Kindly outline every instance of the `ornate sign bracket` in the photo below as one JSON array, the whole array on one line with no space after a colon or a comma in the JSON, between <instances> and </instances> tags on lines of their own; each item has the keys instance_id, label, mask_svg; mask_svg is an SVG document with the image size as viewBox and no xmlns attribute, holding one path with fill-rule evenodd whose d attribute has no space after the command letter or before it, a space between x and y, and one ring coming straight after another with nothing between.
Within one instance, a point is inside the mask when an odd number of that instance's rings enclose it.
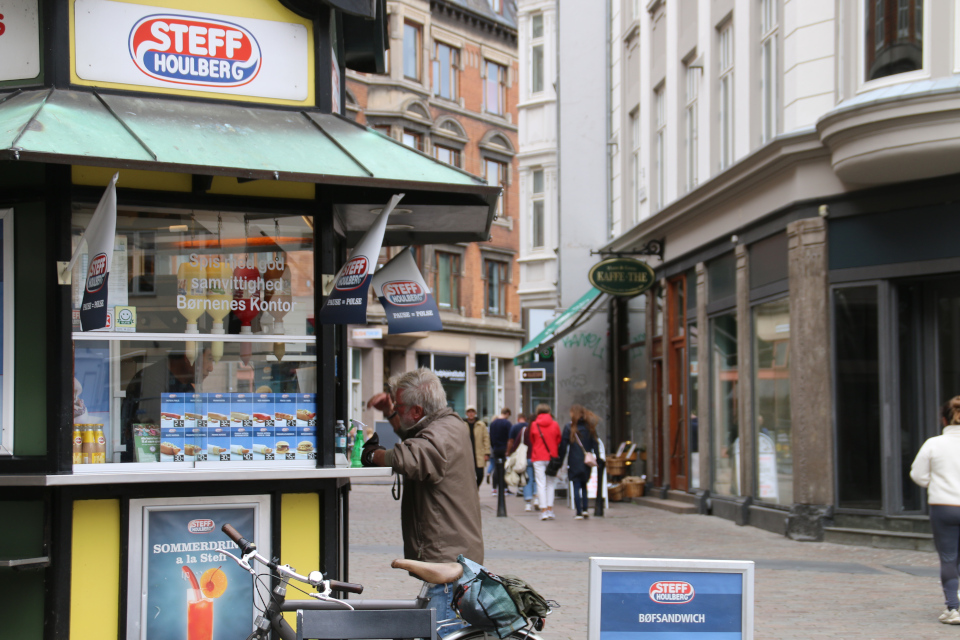
<instances>
[{"instance_id":1,"label":"ornate sign bracket","mask_svg":"<svg viewBox=\"0 0 960 640\"><path fill-rule=\"evenodd\" d=\"M590 255L614 256L618 257L629 256L656 256L662 261L664 258L664 251L665 239L650 239L644 246L639 249L631 251L615 251L591 250Z\"/></svg>"}]
</instances>

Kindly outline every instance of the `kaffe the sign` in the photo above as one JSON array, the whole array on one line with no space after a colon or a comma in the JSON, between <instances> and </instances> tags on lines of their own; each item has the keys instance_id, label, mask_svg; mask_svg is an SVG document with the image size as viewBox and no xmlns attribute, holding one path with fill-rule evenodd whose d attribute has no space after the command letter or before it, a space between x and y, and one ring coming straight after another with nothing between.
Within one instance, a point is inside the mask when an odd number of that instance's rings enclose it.
<instances>
[{"instance_id":1,"label":"kaffe the sign","mask_svg":"<svg viewBox=\"0 0 960 640\"><path fill-rule=\"evenodd\" d=\"M303 24L290 23L168 9L108 0L76 0L74 10L75 18L76 74L83 80L301 101L308 99L309 85L308 30Z\"/></svg>"},{"instance_id":2,"label":"kaffe the sign","mask_svg":"<svg viewBox=\"0 0 960 640\"><path fill-rule=\"evenodd\" d=\"M630 258L615 257L604 260L592 267L589 273L589 279L592 285L602 292L617 296L635 296L648 290L654 284L654 270L644 262Z\"/></svg>"},{"instance_id":3,"label":"kaffe the sign","mask_svg":"<svg viewBox=\"0 0 960 640\"><path fill-rule=\"evenodd\" d=\"M0 81L36 78L40 72L40 31L38 19L38 0L3 0L0 4Z\"/></svg>"},{"instance_id":4,"label":"kaffe the sign","mask_svg":"<svg viewBox=\"0 0 960 640\"><path fill-rule=\"evenodd\" d=\"M606 558L591 558L590 581L590 609L588 615L588 634L591 639L612 640L677 637L711 640L751 640L753 624L753 562Z\"/></svg>"}]
</instances>

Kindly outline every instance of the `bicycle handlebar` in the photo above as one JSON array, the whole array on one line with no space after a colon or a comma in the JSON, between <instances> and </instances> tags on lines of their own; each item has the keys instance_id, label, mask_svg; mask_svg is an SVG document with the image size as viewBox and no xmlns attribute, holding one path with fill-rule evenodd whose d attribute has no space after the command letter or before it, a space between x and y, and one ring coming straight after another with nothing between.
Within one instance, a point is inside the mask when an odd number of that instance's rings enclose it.
<instances>
[{"instance_id":1,"label":"bicycle handlebar","mask_svg":"<svg viewBox=\"0 0 960 640\"><path fill-rule=\"evenodd\" d=\"M343 582L335 580L328 580L330 588L335 591L344 591L357 594L362 594L364 587L360 584Z\"/></svg>"}]
</instances>

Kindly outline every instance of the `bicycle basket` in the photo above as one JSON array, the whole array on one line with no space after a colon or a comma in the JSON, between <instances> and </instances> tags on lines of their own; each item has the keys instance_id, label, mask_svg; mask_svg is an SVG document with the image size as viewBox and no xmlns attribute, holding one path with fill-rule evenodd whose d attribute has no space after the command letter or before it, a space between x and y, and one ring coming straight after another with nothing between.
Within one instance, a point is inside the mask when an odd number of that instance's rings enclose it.
<instances>
[{"instance_id":1,"label":"bicycle basket","mask_svg":"<svg viewBox=\"0 0 960 640\"><path fill-rule=\"evenodd\" d=\"M462 619L476 628L495 631L500 639L525 627L527 623L500 577L488 571L482 566L460 555L457 560L463 568L464 574L454 591L453 605Z\"/></svg>"}]
</instances>

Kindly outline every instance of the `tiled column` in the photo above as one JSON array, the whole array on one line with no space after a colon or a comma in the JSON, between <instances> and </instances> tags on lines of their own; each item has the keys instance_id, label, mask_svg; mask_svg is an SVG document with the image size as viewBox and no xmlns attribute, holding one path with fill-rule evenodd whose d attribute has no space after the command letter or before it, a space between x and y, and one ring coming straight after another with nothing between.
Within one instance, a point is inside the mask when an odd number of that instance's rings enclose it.
<instances>
[{"instance_id":1,"label":"tiled column","mask_svg":"<svg viewBox=\"0 0 960 640\"><path fill-rule=\"evenodd\" d=\"M789 259L790 356L791 422L794 480L794 503L788 520L787 535L793 539L823 540L823 519L831 517L834 500L834 444L832 424L832 405L827 238L826 220L822 218L807 218L790 223L787 228Z\"/></svg>"}]
</instances>

